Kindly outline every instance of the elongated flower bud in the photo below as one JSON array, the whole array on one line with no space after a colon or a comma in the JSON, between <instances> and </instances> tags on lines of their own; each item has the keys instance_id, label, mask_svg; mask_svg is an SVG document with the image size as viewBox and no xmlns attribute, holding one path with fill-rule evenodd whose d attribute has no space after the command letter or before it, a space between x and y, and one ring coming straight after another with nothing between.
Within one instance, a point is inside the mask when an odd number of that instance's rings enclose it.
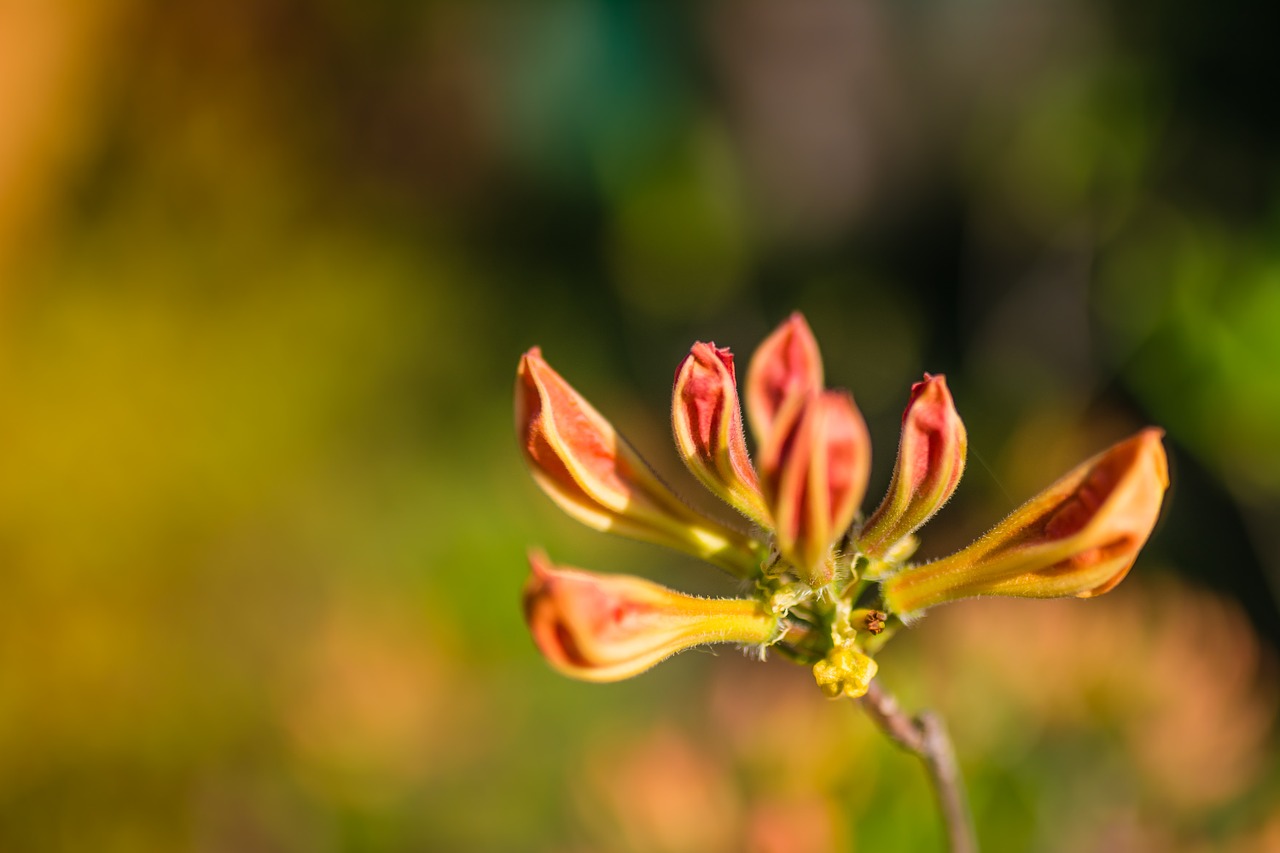
<instances>
[{"instance_id":1,"label":"elongated flower bud","mask_svg":"<svg viewBox=\"0 0 1280 853\"><path fill-rule=\"evenodd\" d=\"M677 371L673 394L673 430L677 447L688 468L707 488L761 526L770 526L769 518L746 447L732 355L728 349L719 349L713 343L696 343Z\"/></svg>"},{"instance_id":2,"label":"elongated flower bud","mask_svg":"<svg viewBox=\"0 0 1280 853\"><path fill-rule=\"evenodd\" d=\"M677 652L707 643L734 643L758 645L771 641L778 634L780 617L766 613L755 600L705 599L681 594L637 577L601 575L570 568L556 568L542 554L530 554L532 573L524 589L523 610L535 643L551 665L563 674L586 681L611 682L635 676Z\"/></svg>"},{"instance_id":3,"label":"elongated flower bud","mask_svg":"<svg viewBox=\"0 0 1280 853\"><path fill-rule=\"evenodd\" d=\"M537 347L523 355L518 370L515 398L516 426L525 458L538 485L569 514L591 527L669 546L704 559L745 578L756 570L758 545L752 539L700 515L677 498L601 415L546 363Z\"/></svg>"},{"instance_id":4,"label":"elongated flower bud","mask_svg":"<svg viewBox=\"0 0 1280 853\"><path fill-rule=\"evenodd\" d=\"M819 393L823 387L823 367L816 339L802 315L796 311L755 350L748 368L746 391L747 415L758 449L767 445L781 418L787 420L795 415L805 400Z\"/></svg>"},{"instance_id":5,"label":"elongated flower bud","mask_svg":"<svg viewBox=\"0 0 1280 853\"><path fill-rule=\"evenodd\" d=\"M873 557L881 557L932 517L949 499L957 487L965 466L967 447L966 430L956 411L944 377L925 374L924 380L913 385L909 402L904 412L898 455L888 492L880 506L866 523L859 537L859 549Z\"/></svg>"},{"instance_id":6,"label":"elongated flower bud","mask_svg":"<svg viewBox=\"0 0 1280 853\"><path fill-rule=\"evenodd\" d=\"M902 572L885 580L881 588L886 606L898 614L909 614L943 603L979 595L999 595L1036 598L1097 596L1110 590L1123 579L1154 527L1168 483L1167 462L1159 428L1148 428L1087 461L1019 509L968 548L941 560Z\"/></svg>"},{"instance_id":7,"label":"elongated flower bud","mask_svg":"<svg viewBox=\"0 0 1280 853\"><path fill-rule=\"evenodd\" d=\"M852 523L865 492L870 462L870 444L866 425L851 396L844 392L828 391L810 399L788 427L777 432L761 454L761 472L766 496L775 525L776 543L780 553L796 567L807 584L818 587L832 579L831 548Z\"/></svg>"}]
</instances>

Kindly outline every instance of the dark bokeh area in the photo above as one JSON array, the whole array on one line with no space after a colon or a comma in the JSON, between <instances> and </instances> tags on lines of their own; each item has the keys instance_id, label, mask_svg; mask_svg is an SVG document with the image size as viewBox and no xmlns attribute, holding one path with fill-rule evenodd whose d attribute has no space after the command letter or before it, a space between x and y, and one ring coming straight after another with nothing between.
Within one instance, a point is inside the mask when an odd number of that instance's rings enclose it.
<instances>
[{"instance_id":1,"label":"dark bokeh area","mask_svg":"<svg viewBox=\"0 0 1280 853\"><path fill-rule=\"evenodd\" d=\"M1077 462L1148 423L1165 427L1174 480L1163 520L1126 583L1097 602L963 602L931 614L881 655L881 679L912 707L934 706L949 719L986 850L1280 850L1277 649L1280 645L1280 126L1271 17L1252 4L812 0L796 3L192 1L107 0L94 4L19 2L0 7L0 850L59 851L788 851L940 849L941 837L923 773L844 702L824 700L804 670L727 651L688 653L632 681L604 687L566 682L538 660L518 613L529 545L591 570L632 572L699 594L733 595L733 583L687 558L587 531L559 513L526 476L512 433L511 389L519 353L535 344L694 504L711 506L669 446L672 372L695 339L732 347L740 359L792 309L805 312L823 348L828 382L854 391L875 442L870 503L887 483L907 388L925 371L945 373L970 434L969 471L955 499L924 532L924 558L957 549Z\"/></svg>"}]
</instances>

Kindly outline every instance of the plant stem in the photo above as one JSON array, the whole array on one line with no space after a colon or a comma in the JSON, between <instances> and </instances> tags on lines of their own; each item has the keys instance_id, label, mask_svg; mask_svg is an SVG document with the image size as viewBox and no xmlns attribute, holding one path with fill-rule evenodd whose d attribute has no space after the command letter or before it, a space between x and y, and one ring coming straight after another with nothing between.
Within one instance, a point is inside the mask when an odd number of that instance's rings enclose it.
<instances>
[{"instance_id":1,"label":"plant stem","mask_svg":"<svg viewBox=\"0 0 1280 853\"><path fill-rule=\"evenodd\" d=\"M873 681L860 701L864 709L877 727L902 748L917 755L924 761L939 804L951 853L976 853L978 848L963 783L950 739L941 718L928 710L913 717L902 711L895 698L881 687L878 681Z\"/></svg>"}]
</instances>

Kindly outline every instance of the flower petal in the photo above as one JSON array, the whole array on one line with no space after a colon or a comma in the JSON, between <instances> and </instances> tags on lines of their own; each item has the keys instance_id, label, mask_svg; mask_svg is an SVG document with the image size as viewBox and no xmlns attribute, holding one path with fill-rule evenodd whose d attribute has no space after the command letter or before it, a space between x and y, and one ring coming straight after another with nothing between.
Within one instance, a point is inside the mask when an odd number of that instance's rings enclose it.
<instances>
[{"instance_id":1,"label":"flower petal","mask_svg":"<svg viewBox=\"0 0 1280 853\"><path fill-rule=\"evenodd\" d=\"M894 546L921 526L949 500L959 482L965 466L967 447L966 430L956 411L944 377L925 374L924 380L913 385L910 399L903 415L898 456L890 485L884 500L862 529L858 542L860 550L872 557L881 557L893 550Z\"/></svg>"},{"instance_id":2,"label":"flower petal","mask_svg":"<svg viewBox=\"0 0 1280 853\"><path fill-rule=\"evenodd\" d=\"M1158 428L1148 428L1087 461L1019 509L968 548L939 561L903 571L886 579L880 587L887 607L900 614L910 614L938 604L979 595L1000 595L1041 598L1073 596L1092 597L1109 591L1124 578L1155 525L1168 484L1167 460Z\"/></svg>"},{"instance_id":3,"label":"flower petal","mask_svg":"<svg viewBox=\"0 0 1280 853\"><path fill-rule=\"evenodd\" d=\"M761 526L771 526L746 445L731 353L712 344L698 342L678 368L673 393L673 429L677 447L689 470L714 493Z\"/></svg>"},{"instance_id":4,"label":"flower petal","mask_svg":"<svg viewBox=\"0 0 1280 853\"><path fill-rule=\"evenodd\" d=\"M832 579L831 549L851 525L865 492L870 463L870 444L866 425L851 396L845 392L827 391L808 400L799 413L783 422L761 454L761 467L765 496L775 523L776 545L784 557L792 563L810 586L819 587Z\"/></svg>"},{"instance_id":5,"label":"flower petal","mask_svg":"<svg viewBox=\"0 0 1280 853\"><path fill-rule=\"evenodd\" d=\"M701 557L739 576L750 576L758 566L759 543L694 511L669 490L610 424L545 362L536 346L521 357L516 384L516 426L525 458L538 485L569 514L593 528L661 544Z\"/></svg>"},{"instance_id":6,"label":"flower petal","mask_svg":"<svg viewBox=\"0 0 1280 853\"><path fill-rule=\"evenodd\" d=\"M765 447L777 427L780 415L793 414L803 400L818 394L823 388L823 367L816 339L803 316L796 311L755 350L748 368L746 391L747 416L758 448Z\"/></svg>"},{"instance_id":7,"label":"flower petal","mask_svg":"<svg viewBox=\"0 0 1280 853\"><path fill-rule=\"evenodd\" d=\"M534 641L548 662L563 674L586 681L611 682L635 676L677 652L707 643L765 644L777 637L781 617L765 613L756 601L744 599L704 599L685 595L636 577L598 574L552 565L543 554L530 553L532 573L523 592L524 614Z\"/></svg>"}]
</instances>

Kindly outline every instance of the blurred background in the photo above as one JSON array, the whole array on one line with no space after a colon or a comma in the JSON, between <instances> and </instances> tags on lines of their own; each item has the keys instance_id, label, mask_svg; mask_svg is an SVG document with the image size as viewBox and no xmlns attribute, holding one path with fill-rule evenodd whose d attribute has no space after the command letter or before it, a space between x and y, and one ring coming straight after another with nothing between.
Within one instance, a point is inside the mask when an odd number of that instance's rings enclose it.
<instances>
[{"instance_id":1,"label":"blurred background","mask_svg":"<svg viewBox=\"0 0 1280 853\"><path fill-rule=\"evenodd\" d=\"M731 346L741 359L790 310L805 311L822 345L830 384L852 388L871 425L876 461L868 503L887 483L907 388L926 370L945 373L970 432L970 470L955 500L927 530L922 557L957 549L1078 461L1150 422L1165 427L1175 478L1163 522L1127 582L1097 602L965 602L932 614L883 653L880 677L910 707L937 707L951 724L986 850L1280 850L1277 729L1280 560L1280 118L1271 27L1244 2L841 0L702 2L214 2L3 0L0 4L0 849L8 851L788 851L941 849L936 814L920 766L882 741L849 703L822 700L808 673L777 660L755 665L732 650L688 653L629 683L590 687L558 678L537 658L518 613L528 545L568 564L644 575L698 594L731 595L730 580L689 559L581 529L541 495L523 470L512 432L510 394L518 355L534 343L694 503L711 506L674 457L667 418L672 371L695 339Z\"/></svg>"}]
</instances>

